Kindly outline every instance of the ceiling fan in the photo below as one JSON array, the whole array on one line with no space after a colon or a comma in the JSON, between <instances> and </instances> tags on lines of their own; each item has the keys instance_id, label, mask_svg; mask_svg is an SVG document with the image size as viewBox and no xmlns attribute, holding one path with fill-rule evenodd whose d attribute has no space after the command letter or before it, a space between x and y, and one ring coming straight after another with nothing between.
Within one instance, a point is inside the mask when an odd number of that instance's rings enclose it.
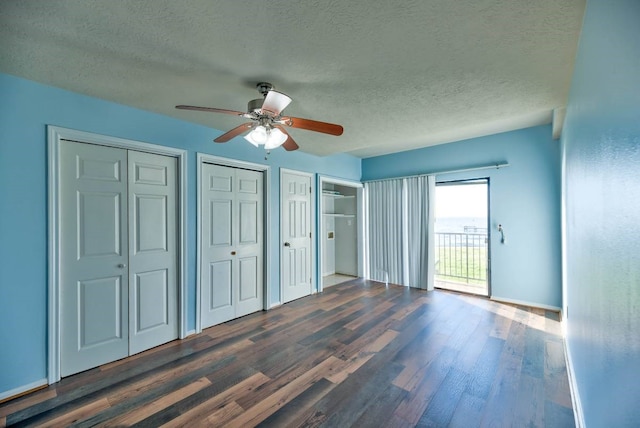
<instances>
[{"instance_id":1,"label":"ceiling fan","mask_svg":"<svg viewBox=\"0 0 640 428\"><path fill-rule=\"evenodd\" d=\"M281 115L282 111L293 99L282 93L274 90L273 85L267 82L261 82L257 84L257 89L264 97L249 101L247 112L243 112L225 109L184 105L176 105L177 109L223 113L242 117L252 120L236 127L213 140L218 143L224 143L251 130L244 138L257 147L264 144L266 151L282 146L288 151L296 150L300 147L287 132L284 127L298 128L338 136L343 133L343 127L339 125L307 119Z\"/></svg>"}]
</instances>

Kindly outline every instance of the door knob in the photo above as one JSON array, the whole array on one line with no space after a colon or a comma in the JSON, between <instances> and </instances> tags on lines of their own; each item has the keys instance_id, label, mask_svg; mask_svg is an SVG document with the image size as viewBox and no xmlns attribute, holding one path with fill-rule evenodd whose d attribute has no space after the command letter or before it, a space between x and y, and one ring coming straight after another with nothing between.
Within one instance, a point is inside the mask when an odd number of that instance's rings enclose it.
<instances>
[{"instance_id":1,"label":"door knob","mask_svg":"<svg viewBox=\"0 0 640 428\"><path fill-rule=\"evenodd\" d=\"M126 264L121 263L117 265L118 268L123 269L126 267Z\"/></svg>"},{"instance_id":2,"label":"door knob","mask_svg":"<svg viewBox=\"0 0 640 428\"><path fill-rule=\"evenodd\" d=\"M290 247L290 243L289 242L285 242L284 245L286 247Z\"/></svg>"},{"instance_id":3,"label":"door knob","mask_svg":"<svg viewBox=\"0 0 640 428\"><path fill-rule=\"evenodd\" d=\"M231 251L231 255L236 255L236 251Z\"/></svg>"}]
</instances>

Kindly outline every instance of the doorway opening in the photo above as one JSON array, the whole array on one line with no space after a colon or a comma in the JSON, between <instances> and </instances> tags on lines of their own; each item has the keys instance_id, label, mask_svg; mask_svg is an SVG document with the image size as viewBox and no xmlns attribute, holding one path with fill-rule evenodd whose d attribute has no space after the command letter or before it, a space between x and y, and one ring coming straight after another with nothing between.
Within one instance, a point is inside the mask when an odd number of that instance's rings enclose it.
<instances>
[{"instance_id":1,"label":"doorway opening","mask_svg":"<svg viewBox=\"0 0 640 428\"><path fill-rule=\"evenodd\" d=\"M349 182L320 176L320 183L321 194L319 200L321 217L320 230L320 247L321 289L352 280L362 276L362 247L361 216L362 184Z\"/></svg>"},{"instance_id":2,"label":"doorway opening","mask_svg":"<svg viewBox=\"0 0 640 428\"><path fill-rule=\"evenodd\" d=\"M489 231L489 179L475 179L471 180L448 182L440 182L436 184L435 225L435 246L436 254L435 287L485 296L489 296L490 286Z\"/></svg>"}]
</instances>

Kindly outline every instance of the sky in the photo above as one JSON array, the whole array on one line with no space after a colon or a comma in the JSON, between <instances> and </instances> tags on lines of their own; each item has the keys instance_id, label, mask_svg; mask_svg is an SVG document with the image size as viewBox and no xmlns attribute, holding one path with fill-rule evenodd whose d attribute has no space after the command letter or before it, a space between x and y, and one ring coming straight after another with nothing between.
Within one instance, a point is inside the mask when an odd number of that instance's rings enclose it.
<instances>
[{"instance_id":1,"label":"sky","mask_svg":"<svg viewBox=\"0 0 640 428\"><path fill-rule=\"evenodd\" d=\"M483 183L481 184L447 185L436 186L436 199L435 208L436 218L467 217L478 217L483 218L487 216L487 185Z\"/></svg>"}]
</instances>

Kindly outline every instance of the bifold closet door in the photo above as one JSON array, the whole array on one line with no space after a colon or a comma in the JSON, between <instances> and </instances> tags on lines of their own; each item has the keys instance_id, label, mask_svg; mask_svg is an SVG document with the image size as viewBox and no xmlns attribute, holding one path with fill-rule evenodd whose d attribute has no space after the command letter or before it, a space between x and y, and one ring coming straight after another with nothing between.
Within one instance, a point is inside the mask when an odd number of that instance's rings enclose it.
<instances>
[{"instance_id":1,"label":"bifold closet door","mask_svg":"<svg viewBox=\"0 0 640 428\"><path fill-rule=\"evenodd\" d=\"M59 201L60 235L60 349L61 375L66 376L113 361L171 340L178 337L176 266L176 168L175 159L114 148L68 141L60 143L60 178Z\"/></svg>"},{"instance_id":2,"label":"bifold closet door","mask_svg":"<svg viewBox=\"0 0 640 428\"><path fill-rule=\"evenodd\" d=\"M261 310L263 306L264 263L263 212L263 174L260 172L204 163L202 167L201 200L202 235L201 240L201 323L204 328Z\"/></svg>"},{"instance_id":3,"label":"bifold closet door","mask_svg":"<svg viewBox=\"0 0 640 428\"><path fill-rule=\"evenodd\" d=\"M139 152L129 151L128 157L129 181L128 203L129 221L129 325L130 354L134 354L178 338L178 322L177 255L176 229L177 223L176 184L177 160L171 157Z\"/></svg>"}]
</instances>

